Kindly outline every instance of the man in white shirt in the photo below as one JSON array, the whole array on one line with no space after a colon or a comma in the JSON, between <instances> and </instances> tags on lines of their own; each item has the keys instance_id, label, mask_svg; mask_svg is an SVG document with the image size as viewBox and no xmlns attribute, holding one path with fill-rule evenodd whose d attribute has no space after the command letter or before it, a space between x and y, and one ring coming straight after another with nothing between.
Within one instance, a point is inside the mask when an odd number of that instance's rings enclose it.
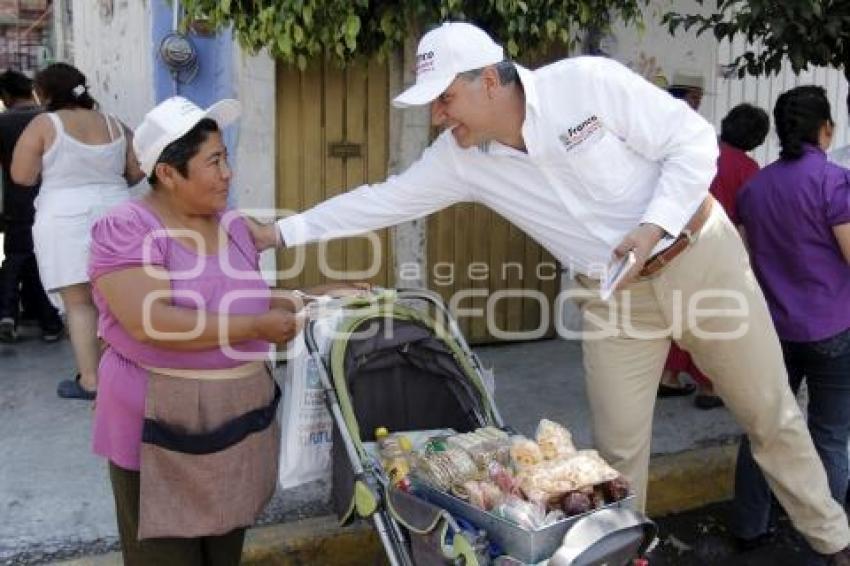
<instances>
[{"instance_id":1,"label":"man in white shirt","mask_svg":"<svg viewBox=\"0 0 850 566\"><path fill-rule=\"evenodd\" d=\"M349 236L419 218L461 201L482 202L530 234L568 268L587 291L579 300L584 319L583 352L596 447L633 485L640 509L645 505L653 408L660 375L672 337L691 354L699 367L714 378L716 389L751 438L756 456L783 507L816 551L831 556L829 564L850 564L850 532L843 509L830 497L825 474L788 384L777 336L739 236L727 217L708 195L718 153L714 129L686 105L610 59L591 57L569 58L532 72L504 60L503 50L480 29L465 23L447 23L423 36L417 52L417 83L394 100L397 106L430 104L433 123L446 129L410 168L382 183L360 187L301 213L253 230L258 249ZM600 299L599 286L610 260L632 251L637 261L609 302Z\"/></svg>"}]
</instances>

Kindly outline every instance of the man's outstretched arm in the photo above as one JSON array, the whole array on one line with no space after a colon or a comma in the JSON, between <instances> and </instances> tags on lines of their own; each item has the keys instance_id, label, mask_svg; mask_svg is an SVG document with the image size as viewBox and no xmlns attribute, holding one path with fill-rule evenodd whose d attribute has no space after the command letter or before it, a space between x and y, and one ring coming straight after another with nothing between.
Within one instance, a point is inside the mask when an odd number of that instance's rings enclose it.
<instances>
[{"instance_id":1,"label":"man's outstretched arm","mask_svg":"<svg viewBox=\"0 0 850 566\"><path fill-rule=\"evenodd\" d=\"M317 241L348 237L391 226L425 216L459 202L472 199L469 184L462 177L458 154L450 133L446 132L425 151L420 159L404 172L378 184L362 186L323 202L304 212L285 217L272 224L261 224L251 220L249 224L257 249L261 251L273 247L291 247Z\"/></svg>"}]
</instances>

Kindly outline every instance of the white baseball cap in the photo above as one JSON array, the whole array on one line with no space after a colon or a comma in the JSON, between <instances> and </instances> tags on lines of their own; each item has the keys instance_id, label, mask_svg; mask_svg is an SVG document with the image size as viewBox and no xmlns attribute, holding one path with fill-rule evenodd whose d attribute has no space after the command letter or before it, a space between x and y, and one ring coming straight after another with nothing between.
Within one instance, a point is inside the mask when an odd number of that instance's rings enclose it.
<instances>
[{"instance_id":1,"label":"white baseball cap","mask_svg":"<svg viewBox=\"0 0 850 566\"><path fill-rule=\"evenodd\" d=\"M174 96L163 101L146 114L142 122L134 132L133 146L143 172L150 177L159 158L166 146L182 137L204 118L212 118L222 129L238 119L241 113L241 105L237 100L231 99L220 100L204 110L184 97Z\"/></svg>"},{"instance_id":2,"label":"white baseball cap","mask_svg":"<svg viewBox=\"0 0 850 566\"><path fill-rule=\"evenodd\" d=\"M393 100L393 105L400 108L428 104L445 91L459 73L481 68L501 62L504 58L503 48L494 42L486 32L471 24L460 22L448 22L424 35L418 45L416 60L416 83Z\"/></svg>"}]
</instances>

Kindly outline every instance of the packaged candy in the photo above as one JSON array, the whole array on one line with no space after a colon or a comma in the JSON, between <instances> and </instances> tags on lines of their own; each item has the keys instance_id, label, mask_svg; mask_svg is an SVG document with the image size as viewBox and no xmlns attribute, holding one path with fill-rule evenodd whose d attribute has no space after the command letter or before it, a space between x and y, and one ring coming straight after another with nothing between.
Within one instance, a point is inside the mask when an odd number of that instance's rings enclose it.
<instances>
[{"instance_id":1,"label":"packaged candy","mask_svg":"<svg viewBox=\"0 0 850 566\"><path fill-rule=\"evenodd\" d=\"M493 483L489 481L480 482L484 500L484 509L489 511L501 503L505 498L504 493Z\"/></svg>"},{"instance_id":2,"label":"packaged candy","mask_svg":"<svg viewBox=\"0 0 850 566\"><path fill-rule=\"evenodd\" d=\"M483 437L483 438L499 442L506 443L509 441L509 434L497 428L490 426L487 427L480 428L475 431L475 435L476 434Z\"/></svg>"},{"instance_id":3,"label":"packaged candy","mask_svg":"<svg viewBox=\"0 0 850 566\"><path fill-rule=\"evenodd\" d=\"M436 488L447 492L453 485L449 471L447 461L441 457L443 453L436 453L434 454L426 454L418 458L415 463L414 473L416 477L422 480Z\"/></svg>"},{"instance_id":4,"label":"packaged candy","mask_svg":"<svg viewBox=\"0 0 850 566\"><path fill-rule=\"evenodd\" d=\"M470 480L460 485L456 485L452 487L452 493L456 496L467 501L476 508L485 510L484 495L480 484L481 483L475 480Z\"/></svg>"},{"instance_id":5,"label":"packaged candy","mask_svg":"<svg viewBox=\"0 0 850 566\"><path fill-rule=\"evenodd\" d=\"M443 436L435 436L428 439L425 446L425 451L431 453L440 452L444 452L447 448L447 437Z\"/></svg>"},{"instance_id":6,"label":"packaged candy","mask_svg":"<svg viewBox=\"0 0 850 566\"><path fill-rule=\"evenodd\" d=\"M542 526L546 515L542 506L526 501L514 496L510 496L494 509L495 514L520 526L528 530L535 530Z\"/></svg>"},{"instance_id":7,"label":"packaged candy","mask_svg":"<svg viewBox=\"0 0 850 566\"><path fill-rule=\"evenodd\" d=\"M489 464L487 470L488 476L493 483L505 494L517 494L519 485L512 473L499 462L494 461Z\"/></svg>"},{"instance_id":8,"label":"packaged candy","mask_svg":"<svg viewBox=\"0 0 850 566\"><path fill-rule=\"evenodd\" d=\"M472 505L482 510L488 511L499 505L504 499L504 495L501 490L490 481L486 481L469 480L458 486L452 487L452 493L457 496L468 501Z\"/></svg>"},{"instance_id":9,"label":"packaged candy","mask_svg":"<svg viewBox=\"0 0 850 566\"><path fill-rule=\"evenodd\" d=\"M478 468L470 457L465 451L453 448L449 448L442 452L425 453L416 461L416 468L417 476L442 491L448 491L454 485L463 483L478 476Z\"/></svg>"}]
</instances>

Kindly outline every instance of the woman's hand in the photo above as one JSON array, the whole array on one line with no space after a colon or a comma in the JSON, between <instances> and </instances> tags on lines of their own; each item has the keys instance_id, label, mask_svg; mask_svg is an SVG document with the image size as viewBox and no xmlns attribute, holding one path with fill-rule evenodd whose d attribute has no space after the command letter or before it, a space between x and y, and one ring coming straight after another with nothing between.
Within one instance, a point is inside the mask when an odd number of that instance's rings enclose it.
<instances>
[{"instance_id":1,"label":"woman's hand","mask_svg":"<svg viewBox=\"0 0 850 566\"><path fill-rule=\"evenodd\" d=\"M283 344L288 342L294 338L302 329L305 321L305 316L301 313L293 313L283 309L278 308L274 308L256 317L254 326L259 338L263 340L277 344Z\"/></svg>"}]
</instances>

